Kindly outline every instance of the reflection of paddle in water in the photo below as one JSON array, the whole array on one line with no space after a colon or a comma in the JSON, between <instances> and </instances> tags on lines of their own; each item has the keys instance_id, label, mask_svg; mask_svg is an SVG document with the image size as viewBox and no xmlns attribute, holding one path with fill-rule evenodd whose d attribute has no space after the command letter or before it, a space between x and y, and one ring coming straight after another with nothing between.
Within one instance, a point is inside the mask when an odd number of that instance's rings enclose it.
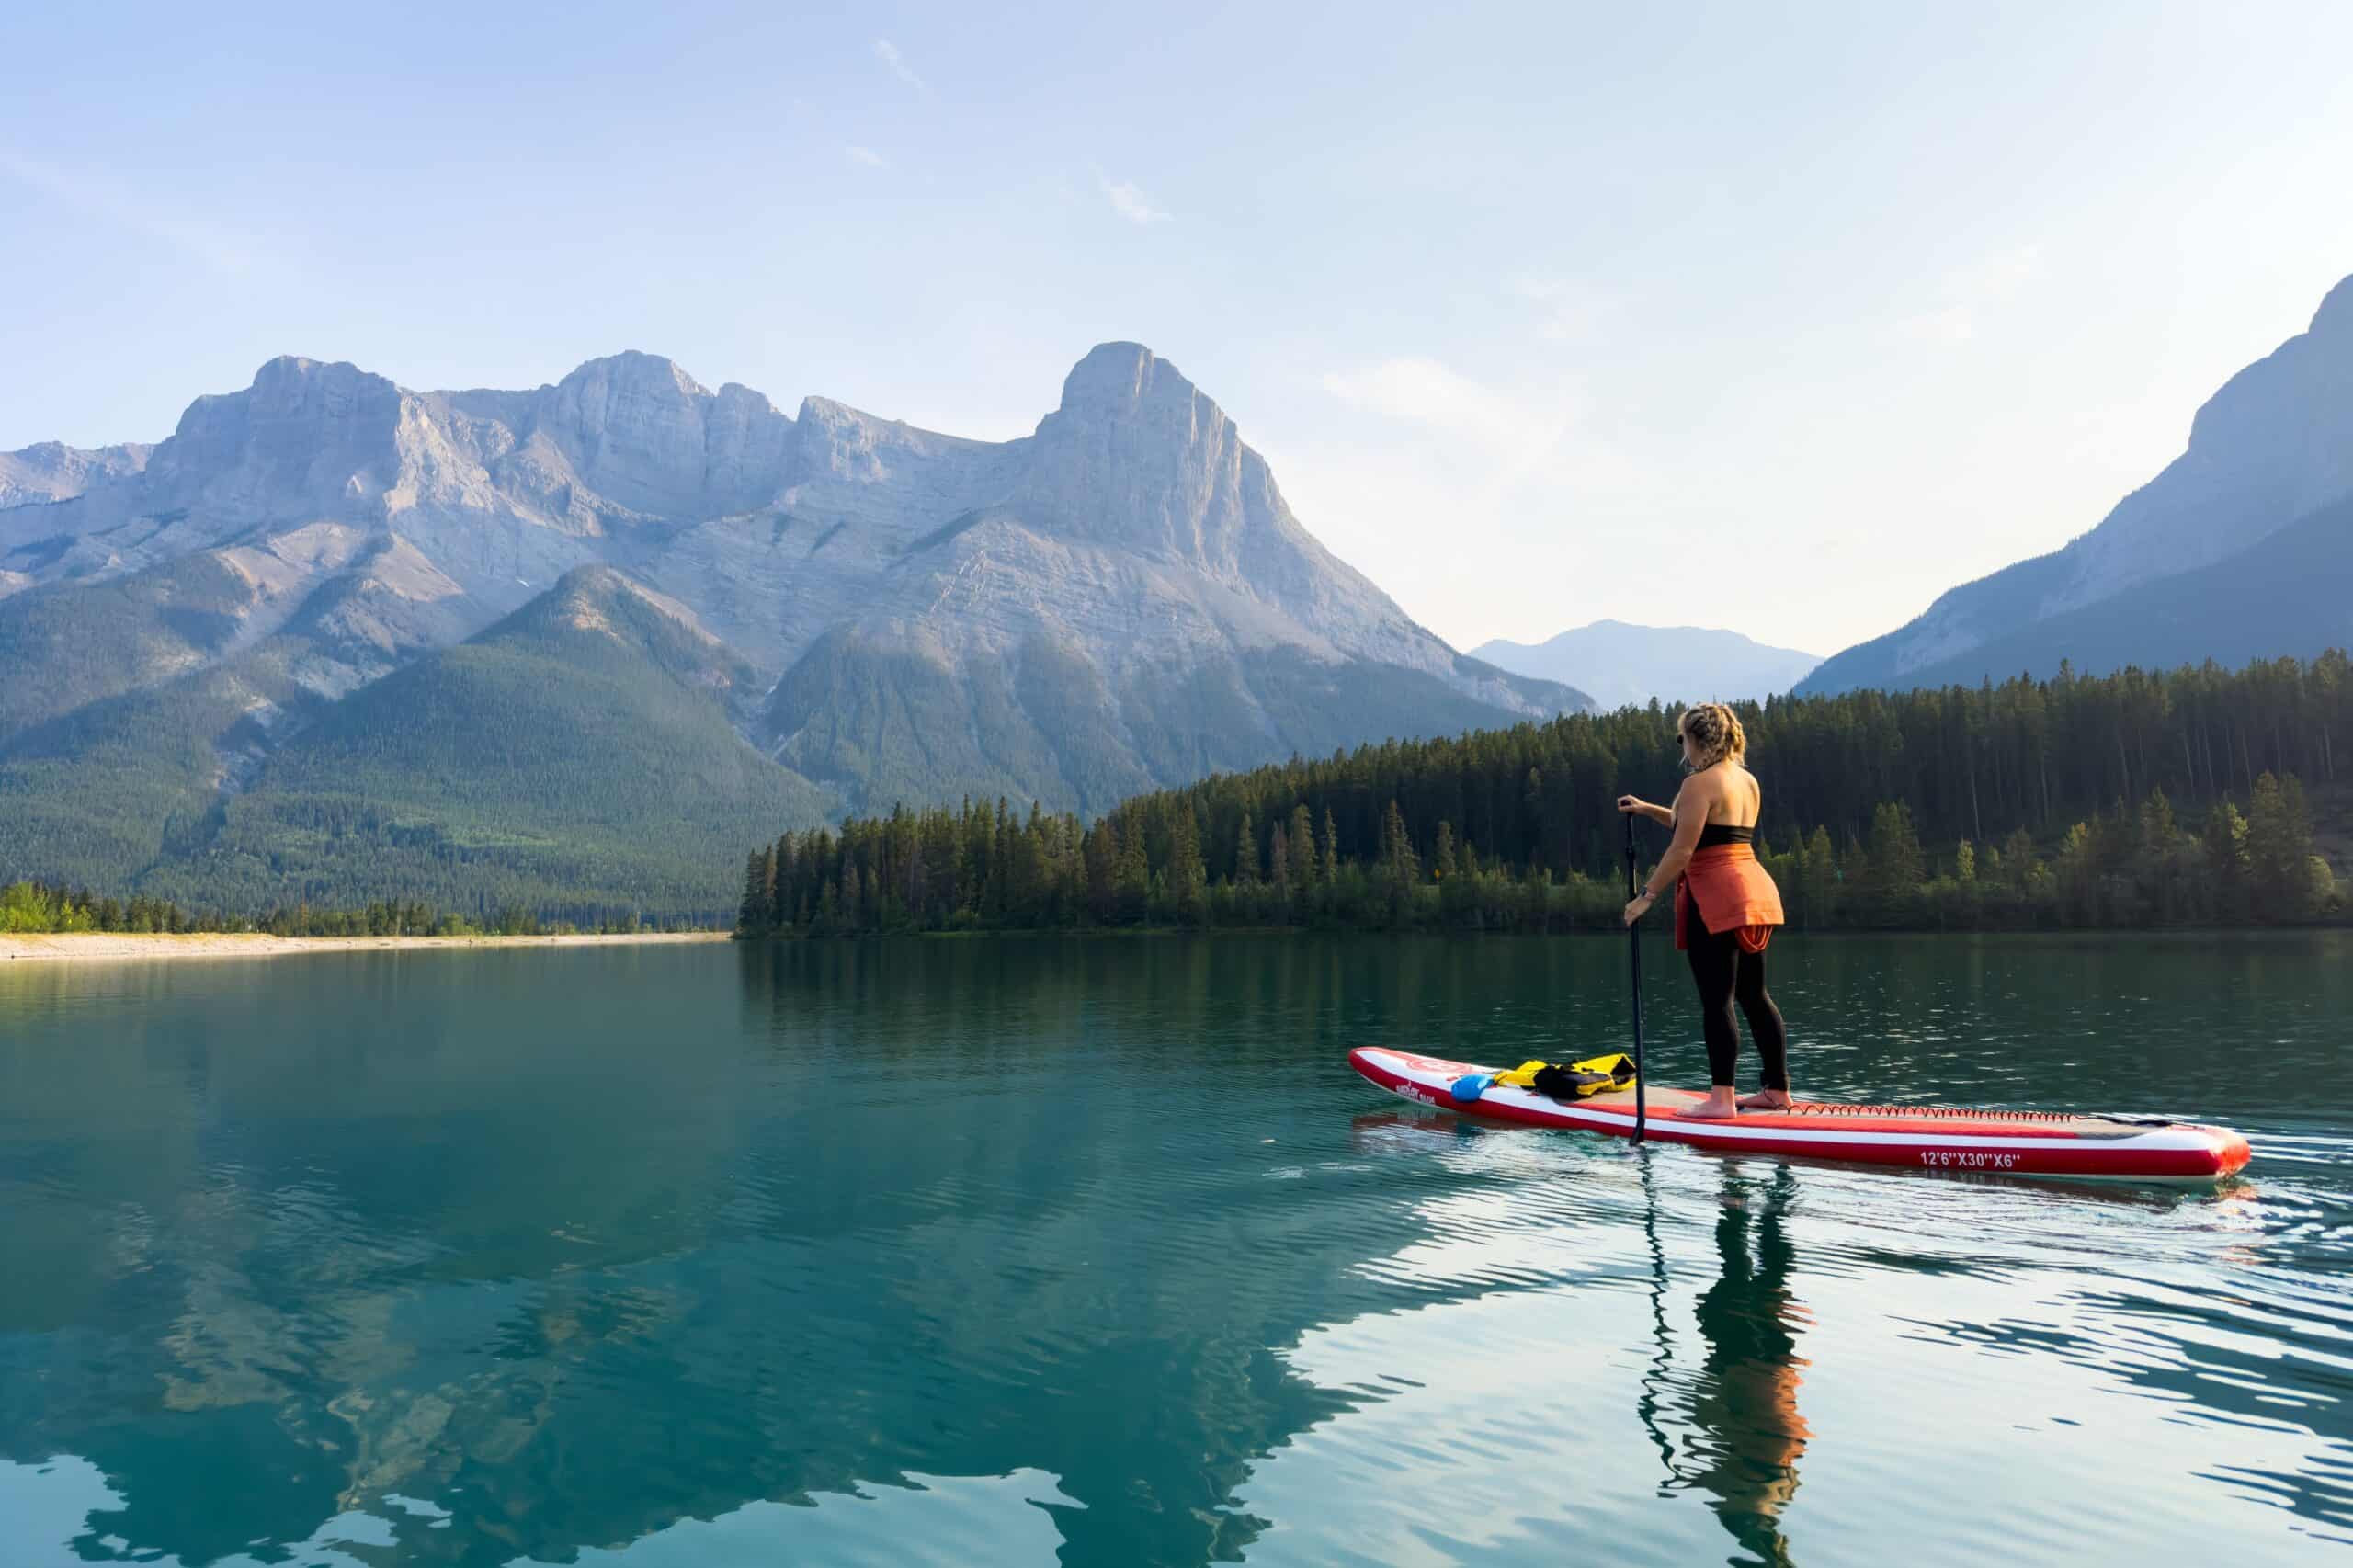
<instances>
[{"instance_id":1,"label":"reflection of paddle in water","mask_svg":"<svg viewBox=\"0 0 2353 1568\"><path fill-rule=\"evenodd\" d=\"M1665 1260L1657 1242L1654 1203L1646 1221L1653 1251L1659 1353L1644 1381L1639 1412L1659 1445L1675 1490L1692 1486L1712 1494L1719 1517L1740 1546L1769 1564L1791 1561L1779 1522L1798 1487L1797 1462L1811 1435L1796 1402L1805 1361L1796 1354L1797 1335L1812 1320L1787 1288L1794 1255L1784 1228L1785 1211L1796 1181L1788 1166L1780 1166L1760 1193L1727 1165L1715 1236L1721 1265L1720 1276L1696 1301L1694 1312L1707 1348L1699 1373L1682 1388L1670 1371L1673 1357L1665 1312ZM1666 1430L1681 1425L1678 1444Z\"/></svg>"}]
</instances>

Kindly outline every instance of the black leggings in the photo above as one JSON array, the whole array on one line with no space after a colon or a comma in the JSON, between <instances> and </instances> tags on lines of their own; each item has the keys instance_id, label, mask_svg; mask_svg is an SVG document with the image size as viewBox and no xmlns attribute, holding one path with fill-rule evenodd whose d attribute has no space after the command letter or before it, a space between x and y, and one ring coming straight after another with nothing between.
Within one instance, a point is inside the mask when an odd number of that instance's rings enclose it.
<instances>
[{"instance_id":1,"label":"black leggings","mask_svg":"<svg viewBox=\"0 0 2353 1568\"><path fill-rule=\"evenodd\" d=\"M1733 1009L1735 1000L1746 1018L1761 1061L1763 1089L1789 1090L1784 1021L1766 989L1766 954L1743 949L1737 928L1719 934L1708 933L1695 901L1688 910L1687 935L1688 960L1701 1002L1704 1036L1713 1085L1723 1087L1733 1085L1740 1038Z\"/></svg>"}]
</instances>

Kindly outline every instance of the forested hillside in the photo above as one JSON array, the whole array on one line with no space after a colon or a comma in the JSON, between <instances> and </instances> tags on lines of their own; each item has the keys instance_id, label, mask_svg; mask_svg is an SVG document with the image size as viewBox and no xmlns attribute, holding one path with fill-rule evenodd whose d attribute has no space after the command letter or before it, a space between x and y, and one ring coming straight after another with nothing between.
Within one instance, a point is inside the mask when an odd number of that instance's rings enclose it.
<instances>
[{"instance_id":1,"label":"forested hillside","mask_svg":"<svg viewBox=\"0 0 2353 1568\"><path fill-rule=\"evenodd\" d=\"M284 748L253 789L221 801L189 834L187 851L141 879L140 892L188 905L241 911L415 901L480 921L519 907L588 926L644 917L724 920L699 848L783 820L817 821L830 802L816 790L750 748L729 724L728 700L752 679L740 661L613 572L590 568L476 640L430 657L358 693Z\"/></svg>"},{"instance_id":2,"label":"forested hillside","mask_svg":"<svg viewBox=\"0 0 2353 1568\"><path fill-rule=\"evenodd\" d=\"M2334 918L2344 905L2317 843L2304 779L2336 798L2335 737L2353 722L2353 663L2335 651L2319 659L2083 678L1767 701L1740 707L1767 797L1761 846L1798 926L2201 925ZM1620 792L1670 800L1679 774L1672 712L1654 706L1302 759L1135 798L1093 824L995 803L865 819L783 837L753 852L745 868L745 931L786 933L1074 926L1266 924L1550 928L1611 921L1622 898ZM1665 835L1643 829L1643 858L1654 860Z\"/></svg>"}]
</instances>

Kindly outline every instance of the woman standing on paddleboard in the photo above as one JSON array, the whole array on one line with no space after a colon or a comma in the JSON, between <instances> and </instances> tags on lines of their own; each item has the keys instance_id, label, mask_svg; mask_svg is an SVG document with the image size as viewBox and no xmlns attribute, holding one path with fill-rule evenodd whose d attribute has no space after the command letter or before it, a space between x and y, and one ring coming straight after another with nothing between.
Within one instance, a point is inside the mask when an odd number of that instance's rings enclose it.
<instances>
[{"instance_id":1,"label":"woman standing on paddleboard","mask_svg":"<svg viewBox=\"0 0 2353 1568\"><path fill-rule=\"evenodd\" d=\"M1630 926L1650 910L1664 888L1675 888L1677 947L1686 950L1700 997L1712 1087L1708 1098L1678 1112L1685 1119L1726 1119L1743 1108L1783 1108L1790 1105L1784 1022L1766 989L1765 949L1771 932L1784 918L1778 890L1751 847L1761 812L1761 786L1745 766L1745 736L1737 717L1723 704L1707 703L1685 710L1677 727L1688 776L1670 809L1626 794L1618 802L1620 812L1639 814L1675 830L1669 847L1640 894L1625 906L1624 920ZM1763 1067L1761 1093L1735 1100L1733 1085L1739 1041L1734 1002L1746 1017Z\"/></svg>"}]
</instances>

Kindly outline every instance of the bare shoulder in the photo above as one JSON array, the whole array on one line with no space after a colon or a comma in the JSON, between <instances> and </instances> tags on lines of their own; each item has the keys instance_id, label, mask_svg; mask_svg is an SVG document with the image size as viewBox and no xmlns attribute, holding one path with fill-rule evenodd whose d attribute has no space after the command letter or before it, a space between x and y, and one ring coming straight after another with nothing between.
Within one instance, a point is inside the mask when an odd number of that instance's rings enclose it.
<instances>
[{"instance_id":1,"label":"bare shoulder","mask_svg":"<svg viewBox=\"0 0 2353 1568\"><path fill-rule=\"evenodd\" d=\"M1679 818L1686 810L1696 810L1705 814L1714 804L1727 798L1720 768L1708 768L1687 776L1678 790L1674 808Z\"/></svg>"}]
</instances>

